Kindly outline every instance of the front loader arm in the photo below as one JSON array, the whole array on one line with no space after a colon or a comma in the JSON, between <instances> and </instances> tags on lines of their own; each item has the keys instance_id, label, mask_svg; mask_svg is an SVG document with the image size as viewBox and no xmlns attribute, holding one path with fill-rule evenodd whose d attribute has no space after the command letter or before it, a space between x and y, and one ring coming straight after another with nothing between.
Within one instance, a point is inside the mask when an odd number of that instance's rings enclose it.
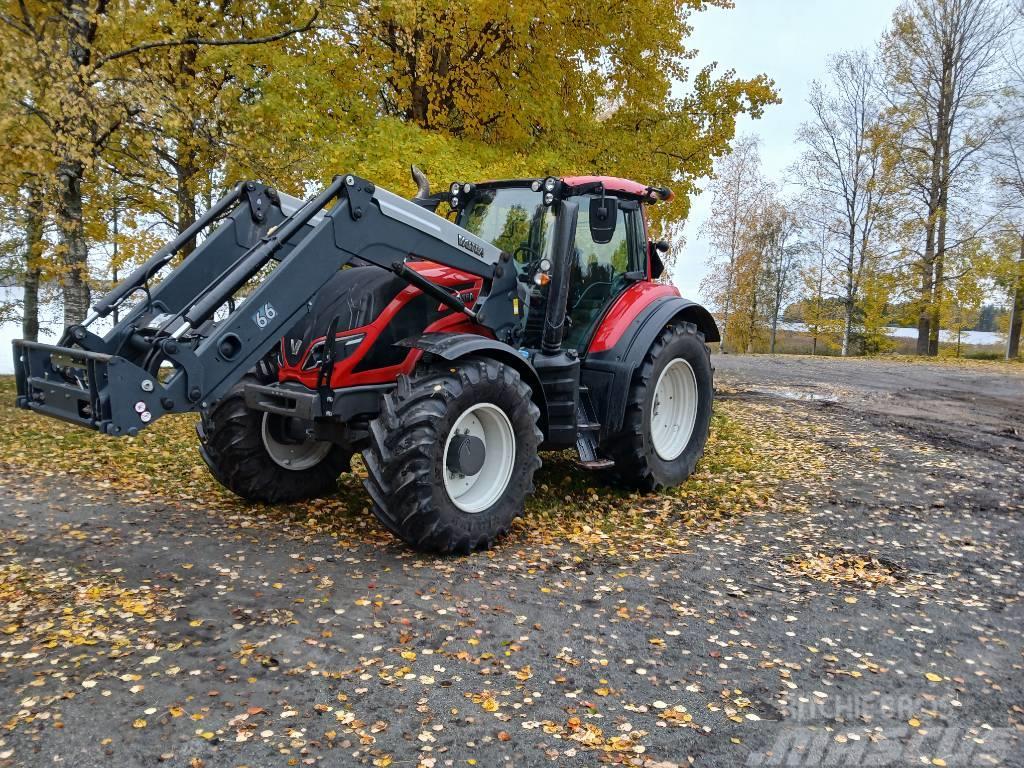
<instances>
[{"instance_id":1,"label":"front loader arm","mask_svg":"<svg viewBox=\"0 0 1024 768\"><path fill-rule=\"evenodd\" d=\"M324 191L289 214L279 195L261 185L236 187L231 203L214 206L226 220L152 291L145 287L148 279L180 249L181 236L95 306L93 317L105 315L135 290L148 290L147 297L101 338L83 326L71 327L57 347L16 340L14 344L19 405L114 435L133 435L166 413L198 410L217 400L248 372L307 311L316 292L342 267L355 259L402 274L404 261L411 255L482 277L486 287L470 316L500 339L514 341L521 326L517 300L517 277L509 255L430 211L352 175L336 177ZM254 189L261 191L274 203L256 215ZM234 302L234 311L215 322L215 313ZM245 297L240 294L255 278L259 281Z\"/></svg>"}]
</instances>

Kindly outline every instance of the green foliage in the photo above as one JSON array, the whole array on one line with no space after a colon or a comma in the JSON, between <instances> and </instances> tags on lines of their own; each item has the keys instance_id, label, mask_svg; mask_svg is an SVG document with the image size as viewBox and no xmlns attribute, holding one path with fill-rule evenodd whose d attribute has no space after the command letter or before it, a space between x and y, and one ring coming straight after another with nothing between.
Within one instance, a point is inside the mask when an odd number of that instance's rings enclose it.
<instances>
[{"instance_id":1,"label":"green foliage","mask_svg":"<svg viewBox=\"0 0 1024 768\"><path fill-rule=\"evenodd\" d=\"M49 260L57 273L82 267L82 247L113 242L117 219L117 266L126 267L148 254L156 240L183 228L233 181L255 177L301 197L339 172L354 171L400 193L412 193L407 167L415 161L437 181L598 172L673 186L680 194L661 214L674 221L686 215L696 179L710 174L714 158L728 151L740 113L756 117L777 98L772 82L763 75L748 80L710 66L690 76L688 41L694 14L709 6L729 7L729 0L643 0L611 6L576 0L551 4L537 0L501 6L476 0L467 3L372 1L322 5L311 0L232 3L215 9L201 2L173 0L5 0L0 20L0 135L10 149L0 161L1 197L11 200L25 175L44 180L48 216L58 224L61 247Z\"/></svg>"}]
</instances>

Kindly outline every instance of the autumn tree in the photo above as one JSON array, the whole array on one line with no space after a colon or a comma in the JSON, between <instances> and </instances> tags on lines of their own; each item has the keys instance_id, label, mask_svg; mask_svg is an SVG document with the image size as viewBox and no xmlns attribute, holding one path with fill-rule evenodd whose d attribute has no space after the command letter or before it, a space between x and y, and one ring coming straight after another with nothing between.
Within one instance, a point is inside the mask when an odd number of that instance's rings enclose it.
<instances>
[{"instance_id":1,"label":"autumn tree","mask_svg":"<svg viewBox=\"0 0 1024 768\"><path fill-rule=\"evenodd\" d=\"M816 199L812 209L820 219L816 225L831 234L827 258L823 268L831 277L830 283L843 307L841 355L848 355L862 285L876 250L878 220L883 211L885 186L879 183L882 166L882 152L878 143L878 126L881 113L875 61L868 52L858 51L836 55L828 63L828 82L812 82L809 103L812 119L800 127L798 137L806 148L797 169L806 194Z\"/></svg>"},{"instance_id":2,"label":"autumn tree","mask_svg":"<svg viewBox=\"0 0 1024 768\"><path fill-rule=\"evenodd\" d=\"M712 249L713 259L701 289L721 311L719 351L724 351L736 302L741 270L741 259L750 242L749 224L756 218L756 210L765 185L762 174L758 140L750 135L738 138L731 152L720 159L715 168L715 173L708 190L711 196L711 214L702 227Z\"/></svg>"},{"instance_id":3,"label":"autumn tree","mask_svg":"<svg viewBox=\"0 0 1024 768\"><path fill-rule=\"evenodd\" d=\"M808 239L808 252L805 257L801 271L802 290L803 298L800 305L801 313L800 319L804 323L812 339L811 355L817 355L820 344L827 347L837 336L833 304L826 292L828 281L827 265L832 253L832 235L831 228L825 224L817 223ZM812 223L818 219L812 218Z\"/></svg>"},{"instance_id":4,"label":"autumn tree","mask_svg":"<svg viewBox=\"0 0 1024 768\"><path fill-rule=\"evenodd\" d=\"M502 6L483 2L453 3L436 0L414 3L387 3L370 1L333 20L338 36L358 54L344 77L354 77L366 101L374 104L385 118L372 129L406 150L405 159L422 162L428 171L448 177L598 172L674 185L677 200L661 214L673 220L685 217L698 179L711 173L713 160L728 150L739 114L760 115L765 105L778 100L771 81L763 75L743 80L730 70L719 73L713 64L692 75L688 65L695 52L687 47L695 13L710 6L730 7L730 0L639 0L635 3L602 5L583 0L552 3L533 0ZM358 147L336 146L336 157L360 152L370 164L402 168L393 158ZM378 177L387 186L387 172Z\"/></svg>"},{"instance_id":5,"label":"autumn tree","mask_svg":"<svg viewBox=\"0 0 1024 768\"><path fill-rule=\"evenodd\" d=\"M234 180L256 177L299 196L340 171L354 170L400 192L408 189L407 165L418 161L440 179L599 171L672 185L680 195L659 213L668 223L685 217L695 184L730 147L739 114L757 117L778 95L765 75L746 79L712 65L691 73L688 41L694 16L708 6L729 7L729 0L645 0L625 6L598 7L578 0L553 5L534 1L500 7L487 3L388 3L358 0L320 7L317 0L253 4L245 0L218 6L168 0L128 4L106 0L8 0L0 21L5 66L0 86L4 114L30 119L32 144L46 161L44 190L58 233L66 323L82 319L88 304L89 232L109 240L117 223L118 256L125 257L155 231L181 231Z\"/></svg>"},{"instance_id":6,"label":"autumn tree","mask_svg":"<svg viewBox=\"0 0 1024 768\"><path fill-rule=\"evenodd\" d=\"M910 0L895 13L893 25L883 40L882 53L886 66L885 92L889 103L888 124L894 138L888 161L903 180L908 203L913 207L920 238L913 267L917 283L918 354L937 354L951 210L965 192L965 179L972 171L979 152L992 138L993 126L990 108L997 84L994 74L1006 38L1008 19L1004 4L998 0Z\"/></svg>"},{"instance_id":7,"label":"autumn tree","mask_svg":"<svg viewBox=\"0 0 1024 768\"><path fill-rule=\"evenodd\" d=\"M941 319L943 328L951 332L956 341L955 356L960 357L963 331L973 328L979 319L986 292L985 287L986 278L992 271L990 264L991 254L985 251L983 239L972 239L947 252L946 273L946 289L943 293L943 301Z\"/></svg>"},{"instance_id":8,"label":"autumn tree","mask_svg":"<svg viewBox=\"0 0 1024 768\"><path fill-rule=\"evenodd\" d=\"M802 256L805 247L798 241L801 224L795 212L794 206L781 199L777 190L770 187L763 196L755 232L755 242L762 254L761 258L766 298L766 306L769 323L769 353L775 353L779 321L787 303L792 299L797 288Z\"/></svg>"},{"instance_id":9,"label":"autumn tree","mask_svg":"<svg viewBox=\"0 0 1024 768\"><path fill-rule=\"evenodd\" d=\"M993 276L997 284L1006 291L1010 310L1006 356L1013 359L1019 356L1022 323L1024 319L1024 60L1018 46L1007 47L1005 62L1006 81L994 138L989 148L996 208L999 212L998 231L994 244ZM1014 7L1018 16L1024 15L1024 2Z\"/></svg>"},{"instance_id":10,"label":"autumn tree","mask_svg":"<svg viewBox=\"0 0 1024 768\"><path fill-rule=\"evenodd\" d=\"M303 4L276 4L234 19L227 25L219 7L197 3L154 0L141 4L95 0L8 0L0 17L0 44L5 52L1 91L5 98L4 111L21 112L35 120L35 146L49 154L53 170L44 187L52 198L61 256L65 325L83 320L89 304L88 257L85 210L86 187L100 156L119 133L154 102L159 102L161 94L148 89L146 73L165 65L164 55L174 49L196 49L208 46L240 46L271 42L309 29L317 11Z\"/></svg>"}]
</instances>

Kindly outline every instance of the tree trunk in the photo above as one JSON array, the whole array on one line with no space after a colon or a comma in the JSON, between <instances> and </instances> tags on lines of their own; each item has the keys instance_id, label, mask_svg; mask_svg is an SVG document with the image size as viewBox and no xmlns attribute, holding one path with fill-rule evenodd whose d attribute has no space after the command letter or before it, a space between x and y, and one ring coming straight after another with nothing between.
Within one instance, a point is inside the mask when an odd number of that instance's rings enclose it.
<instances>
[{"instance_id":1,"label":"tree trunk","mask_svg":"<svg viewBox=\"0 0 1024 768\"><path fill-rule=\"evenodd\" d=\"M23 278L23 305L22 338L29 341L38 341L39 329L39 302L40 268L27 267Z\"/></svg>"},{"instance_id":2,"label":"tree trunk","mask_svg":"<svg viewBox=\"0 0 1024 768\"><path fill-rule=\"evenodd\" d=\"M177 224L179 233L183 232L196 221L197 215L195 196L192 191L192 178L195 172L191 165L181 164L176 166L177 179L175 193L177 213ZM188 256L196 248L196 239L194 236L183 246L179 253L181 258Z\"/></svg>"},{"instance_id":3,"label":"tree trunk","mask_svg":"<svg viewBox=\"0 0 1024 768\"><path fill-rule=\"evenodd\" d=\"M940 150L941 166L940 189L937 214L937 238L934 271L934 281L930 332L929 339L929 356L938 356L941 325L941 315L944 298L944 265L948 219L947 214L949 200L950 170L950 140L948 128L944 128L944 143Z\"/></svg>"},{"instance_id":4,"label":"tree trunk","mask_svg":"<svg viewBox=\"0 0 1024 768\"><path fill-rule=\"evenodd\" d=\"M41 273L41 259L44 246L43 235L42 199L39 188L33 185L29 189L29 197L26 209L25 232L25 268L23 282L23 303L22 338L31 341L38 341L39 327L39 296Z\"/></svg>"},{"instance_id":5,"label":"tree trunk","mask_svg":"<svg viewBox=\"0 0 1024 768\"><path fill-rule=\"evenodd\" d=\"M90 292L88 282L87 245L85 237L81 186L84 173L83 162L65 157L58 167L57 176L59 194L58 198L57 219L62 250L63 272L61 283L64 305L64 328L80 322L86 318L90 300Z\"/></svg>"},{"instance_id":6,"label":"tree trunk","mask_svg":"<svg viewBox=\"0 0 1024 768\"><path fill-rule=\"evenodd\" d=\"M935 275L936 259L938 251L936 241L939 228L940 216L944 217L942 203L948 191L948 179L943 176L943 169L948 167L947 157L949 141L949 115L951 92L952 63L948 53L943 56L938 103L935 114L936 122L936 135L931 144L930 171L925 251L922 266L921 306L918 322L918 333L916 353L921 356L930 354L932 334L937 334L935 303L935 294L937 283Z\"/></svg>"},{"instance_id":7,"label":"tree trunk","mask_svg":"<svg viewBox=\"0 0 1024 768\"><path fill-rule=\"evenodd\" d=\"M854 277L856 260L856 221L851 219L849 223L848 240L848 260L846 266L846 279L844 303L844 317L843 336L841 344L841 357L848 357L850 336L852 324L852 317L856 300L856 294Z\"/></svg>"},{"instance_id":8,"label":"tree trunk","mask_svg":"<svg viewBox=\"0 0 1024 768\"><path fill-rule=\"evenodd\" d=\"M934 279L934 223L930 221L926 241L925 256L920 265L921 271L920 306L918 320L918 334L915 352L919 356L924 356L928 354L932 318L931 307L933 299Z\"/></svg>"},{"instance_id":9,"label":"tree trunk","mask_svg":"<svg viewBox=\"0 0 1024 768\"><path fill-rule=\"evenodd\" d=\"M772 323L770 339L770 353L775 355L777 332L777 318L775 318Z\"/></svg>"},{"instance_id":10,"label":"tree trunk","mask_svg":"<svg viewBox=\"0 0 1024 768\"><path fill-rule=\"evenodd\" d=\"M941 325L941 312L944 299L943 293L944 267L944 245L936 254L934 283L928 349L929 356L938 356ZM944 232L940 236L940 241L944 241Z\"/></svg>"},{"instance_id":11,"label":"tree trunk","mask_svg":"<svg viewBox=\"0 0 1024 768\"><path fill-rule=\"evenodd\" d=\"M853 310L853 306L851 302L847 301L844 308L844 315L843 336L841 346L841 356L846 358L849 354L849 343L851 335Z\"/></svg>"},{"instance_id":12,"label":"tree trunk","mask_svg":"<svg viewBox=\"0 0 1024 768\"><path fill-rule=\"evenodd\" d=\"M1007 352L1007 359L1017 359L1020 355L1020 343L1022 332L1022 325L1024 325L1024 287L1019 280L1015 293L1012 311L1012 316L1008 339Z\"/></svg>"},{"instance_id":13,"label":"tree trunk","mask_svg":"<svg viewBox=\"0 0 1024 768\"><path fill-rule=\"evenodd\" d=\"M56 133L60 144L61 159L57 169L57 216L63 271L61 282L64 305L64 326L68 327L85 319L90 299L88 281L88 250L85 234L82 199L82 183L86 168L75 137L80 130L77 122L85 118L83 114L73 114L77 110L85 110L88 103L84 73L90 62L90 44L95 30L89 4L84 0L63 0L63 10L68 22L67 54L75 76L71 78L67 95L67 111Z\"/></svg>"},{"instance_id":14,"label":"tree trunk","mask_svg":"<svg viewBox=\"0 0 1024 768\"><path fill-rule=\"evenodd\" d=\"M175 155L174 170L176 175L175 196L178 233L183 232L196 221L197 215L196 196L194 186L194 181L199 171L198 165L199 161L194 137L190 135L179 136L175 144ZM184 83L194 83L197 78L196 68L197 48L185 48L179 55L179 73ZM197 239L193 237L182 247L179 258L184 258L194 251Z\"/></svg>"},{"instance_id":15,"label":"tree trunk","mask_svg":"<svg viewBox=\"0 0 1024 768\"><path fill-rule=\"evenodd\" d=\"M1020 351L1020 342L1024 320L1024 237L1021 237L1021 244L1020 259L1018 260L1016 277L1012 295L1013 299L1011 309L1010 323L1006 357L1010 359L1018 358Z\"/></svg>"}]
</instances>

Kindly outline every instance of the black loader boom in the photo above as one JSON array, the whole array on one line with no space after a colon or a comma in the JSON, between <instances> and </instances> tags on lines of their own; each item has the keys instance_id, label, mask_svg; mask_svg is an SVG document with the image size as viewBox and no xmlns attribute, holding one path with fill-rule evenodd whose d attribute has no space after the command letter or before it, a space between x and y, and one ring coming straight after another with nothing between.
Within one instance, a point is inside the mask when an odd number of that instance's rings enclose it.
<instances>
[{"instance_id":1,"label":"black loader boom","mask_svg":"<svg viewBox=\"0 0 1024 768\"><path fill-rule=\"evenodd\" d=\"M403 199L355 175L341 175L316 197L304 203L256 182L242 182L190 227L99 300L85 323L68 327L57 346L25 341L13 342L19 406L113 435L134 435L167 413L203 410L231 390L308 311L318 290L346 264L364 263L387 269L426 294L462 312L501 341L515 341L520 331L517 277L508 254L413 201ZM404 266L407 258L411 255L482 278L485 289L471 310L455 295ZM89 327L139 292L144 296L103 336L91 332ZM215 225L211 233L157 284L151 284L157 272L169 264L197 234Z\"/></svg>"}]
</instances>

